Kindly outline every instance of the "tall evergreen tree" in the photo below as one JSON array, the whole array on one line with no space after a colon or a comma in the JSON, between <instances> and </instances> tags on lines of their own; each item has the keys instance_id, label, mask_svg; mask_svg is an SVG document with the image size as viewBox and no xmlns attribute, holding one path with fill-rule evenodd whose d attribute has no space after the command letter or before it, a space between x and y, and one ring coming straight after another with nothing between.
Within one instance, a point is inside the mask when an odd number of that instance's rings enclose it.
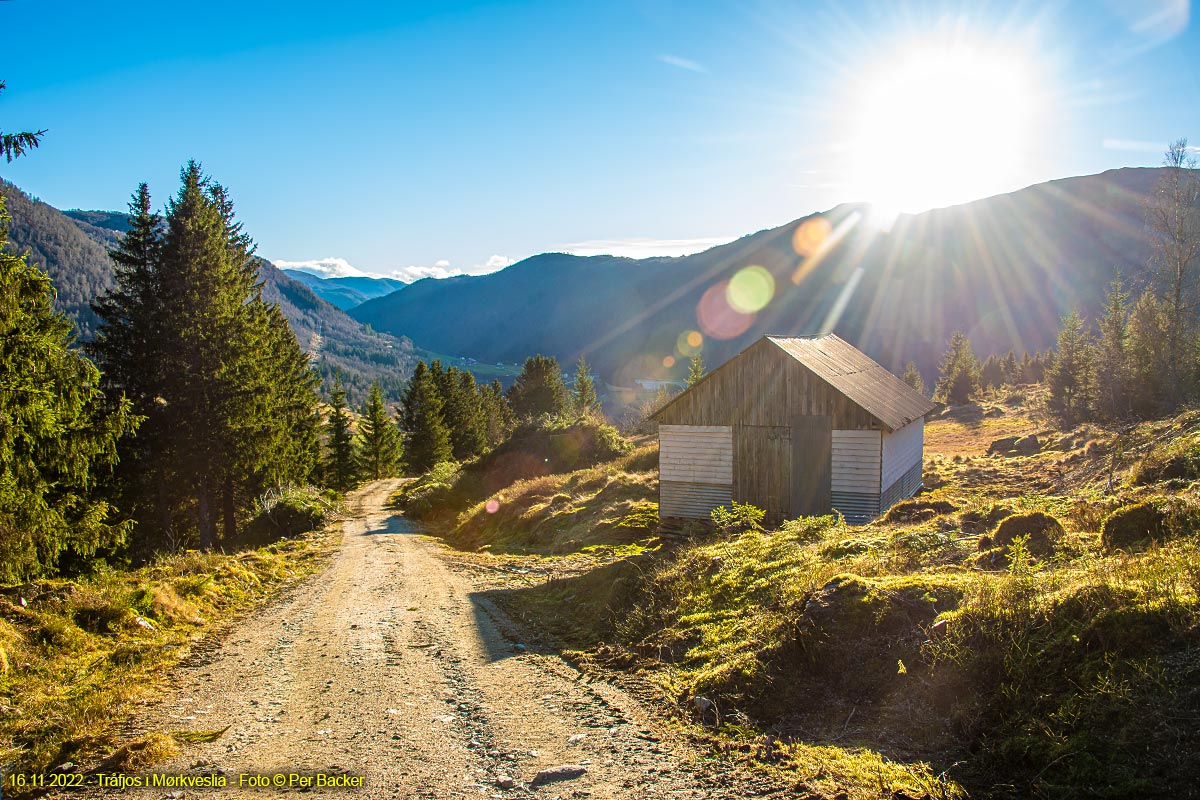
<instances>
[{"instance_id":1,"label":"tall evergreen tree","mask_svg":"<svg viewBox=\"0 0 1200 800\"><path fill-rule=\"evenodd\" d=\"M1047 369L1046 378L1049 392L1047 401L1051 411L1057 415L1068 425L1072 425L1088 417L1090 400L1094 385L1094 366L1092 345L1081 315L1073 311L1062 319L1057 341L1057 350L1051 367Z\"/></svg>"},{"instance_id":2,"label":"tall evergreen tree","mask_svg":"<svg viewBox=\"0 0 1200 800\"><path fill-rule=\"evenodd\" d=\"M405 460L410 470L419 473L427 471L439 462L451 460L452 452L449 434L442 417L443 401L436 384L434 370L424 368L424 363L419 363L410 382L402 410L403 426L408 436L405 451Z\"/></svg>"},{"instance_id":3,"label":"tall evergreen tree","mask_svg":"<svg viewBox=\"0 0 1200 800\"><path fill-rule=\"evenodd\" d=\"M218 517L223 518L226 537L236 532L237 519L264 484L305 480L315 458L315 377L278 309L264 301L253 244L236 221L227 192L191 162L181 171L181 191L170 201L161 242L155 240L147 193L139 189L134 202L134 229L113 255L119 266L115 288L96 304L102 320L96 351L104 366L106 390L113 396L128 393L137 411L147 417L147 436L130 451L135 467L159 483L155 492L138 491L139 521L165 536L174 524L197 532L201 548L211 548L217 543Z\"/></svg>"},{"instance_id":4,"label":"tall evergreen tree","mask_svg":"<svg viewBox=\"0 0 1200 800\"><path fill-rule=\"evenodd\" d=\"M513 422L513 416L504 393L503 388L498 379L494 379L492 383L481 388L480 393L481 404L484 421L484 429L488 445L495 445L504 440Z\"/></svg>"},{"instance_id":5,"label":"tall evergreen tree","mask_svg":"<svg viewBox=\"0 0 1200 800\"><path fill-rule=\"evenodd\" d=\"M978 392L980 387L978 362L975 357L968 337L961 331L956 331L952 335L946 352L939 367L941 376L937 384L934 397L940 402L955 405L969 402Z\"/></svg>"},{"instance_id":6,"label":"tall evergreen tree","mask_svg":"<svg viewBox=\"0 0 1200 800\"><path fill-rule=\"evenodd\" d=\"M375 480L394 475L400 458L400 439L398 429L386 409L379 384L375 381L372 385L368 399L364 405L359 430L358 468L359 474L368 479Z\"/></svg>"},{"instance_id":7,"label":"tall evergreen tree","mask_svg":"<svg viewBox=\"0 0 1200 800\"><path fill-rule=\"evenodd\" d=\"M526 419L544 414L559 415L567 408L567 393L563 380L562 373L556 358L539 355L527 358L522 371L508 392L508 397L515 415L519 419Z\"/></svg>"},{"instance_id":8,"label":"tall evergreen tree","mask_svg":"<svg viewBox=\"0 0 1200 800\"><path fill-rule=\"evenodd\" d=\"M983 362L980 372L980 380L981 386L985 389L992 389L997 388L1003 384L1003 368L1001 360L993 353Z\"/></svg>"},{"instance_id":9,"label":"tall evergreen tree","mask_svg":"<svg viewBox=\"0 0 1200 800\"><path fill-rule=\"evenodd\" d=\"M1003 383L1007 385L1012 385L1016 383L1019 373L1019 368L1014 351L1010 350L1004 357L1001 362L1003 379Z\"/></svg>"},{"instance_id":10,"label":"tall evergreen tree","mask_svg":"<svg viewBox=\"0 0 1200 800\"><path fill-rule=\"evenodd\" d=\"M1120 279L1111 283L1099 324L1100 336L1095 348L1095 407L1098 414L1105 420L1117 420L1128 416L1131 410L1128 318L1129 312L1129 295Z\"/></svg>"},{"instance_id":11,"label":"tall evergreen tree","mask_svg":"<svg viewBox=\"0 0 1200 800\"><path fill-rule=\"evenodd\" d=\"M329 487L344 492L353 487L356 478L353 439L350 416L347 409L346 394L339 375L335 375L335 382L330 394L330 409L326 423L328 446L327 463L323 471Z\"/></svg>"},{"instance_id":12,"label":"tall evergreen tree","mask_svg":"<svg viewBox=\"0 0 1200 800\"><path fill-rule=\"evenodd\" d=\"M691 358L687 380L687 384L688 388L692 387L702 379L705 375L705 367L702 354L698 352Z\"/></svg>"},{"instance_id":13,"label":"tall evergreen tree","mask_svg":"<svg viewBox=\"0 0 1200 800\"><path fill-rule=\"evenodd\" d=\"M450 438L453 457L458 460L470 458L482 451L485 443L484 423L478 388L471 372L452 367L443 369L438 361L430 363L430 375L442 400L442 420Z\"/></svg>"},{"instance_id":14,"label":"tall evergreen tree","mask_svg":"<svg viewBox=\"0 0 1200 800\"><path fill-rule=\"evenodd\" d=\"M573 384L573 393L572 402L577 413L581 416L590 416L599 412L600 405L594 382L590 373L590 365L587 364L585 356L581 355L577 364Z\"/></svg>"},{"instance_id":15,"label":"tall evergreen tree","mask_svg":"<svg viewBox=\"0 0 1200 800\"><path fill-rule=\"evenodd\" d=\"M108 404L98 386L100 376L95 366L73 349L72 323L53 309L54 290L47 275L26 262L25 257L5 252L8 218L0 195L0 410L0 466L0 583L11 583L52 574L61 555L69 551L84 557L123 541L129 526L109 519L115 510L95 492L98 481L117 460L117 440L135 427L136 420L124 398Z\"/></svg>"},{"instance_id":16,"label":"tall evergreen tree","mask_svg":"<svg viewBox=\"0 0 1200 800\"><path fill-rule=\"evenodd\" d=\"M926 395L926 388L923 379L919 370L914 362L910 360L906 365L903 379L909 386L922 395Z\"/></svg>"},{"instance_id":17,"label":"tall evergreen tree","mask_svg":"<svg viewBox=\"0 0 1200 800\"><path fill-rule=\"evenodd\" d=\"M1132 393L1131 402L1135 414L1144 417L1156 415L1169 405L1170 400L1165 384L1170 371L1169 362L1169 332L1170 324L1167 311L1151 291L1145 291L1132 307L1128 326L1130 377L1136 391Z\"/></svg>"}]
</instances>

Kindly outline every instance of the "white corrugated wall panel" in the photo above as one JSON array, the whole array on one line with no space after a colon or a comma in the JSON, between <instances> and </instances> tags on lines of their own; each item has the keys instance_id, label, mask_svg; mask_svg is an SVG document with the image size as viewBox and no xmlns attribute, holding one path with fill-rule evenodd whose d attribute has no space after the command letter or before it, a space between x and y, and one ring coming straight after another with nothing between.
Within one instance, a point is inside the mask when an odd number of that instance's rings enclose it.
<instances>
[{"instance_id":1,"label":"white corrugated wall panel","mask_svg":"<svg viewBox=\"0 0 1200 800\"><path fill-rule=\"evenodd\" d=\"M835 493L857 493L878 495L880 491L880 459L881 437L880 431L832 430L832 440L831 491Z\"/></svg>"},{"instance_id":2,"label":"white corrugated wall panel","mask_svg":"<svg viewBox=\"0 0 1200 800\"><path fill-rule=\"evenodd\" d=\"M687 483L700 483L733 486L733 428L728 426L693 426L659 425L660 455L660 481Z\"/></svg>"},{"instance_id":3,"label":"white corrugated wall panel","mask_svg":"<svg viewBox=\"0 0 1200 800\"><path fill-rule=\"evenodd\" d=\"M923 417L889 434L884 434L882 438L882 476L881 485L885 490L907 473L916 464L921 464L923 460Z\"/></svg>"}]
</instances>

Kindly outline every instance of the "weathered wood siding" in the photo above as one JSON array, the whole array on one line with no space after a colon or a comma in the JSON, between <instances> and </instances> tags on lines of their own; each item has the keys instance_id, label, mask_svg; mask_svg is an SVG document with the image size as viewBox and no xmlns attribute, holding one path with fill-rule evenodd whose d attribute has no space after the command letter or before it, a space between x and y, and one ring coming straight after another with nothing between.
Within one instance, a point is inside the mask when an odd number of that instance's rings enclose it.
<instances>
[{"instance_id":1,"label":"weathered wood siding","mask_svg":"<svg viewBox=\"0 0 1200 800\"><path fill-rule=\"evenodd\" d=\"M656 417L659 424L704 425L745 425L771 427L790 427L796 415L816 415L831 416L833 428L878 430L883 427L872 416L768 340L764 338L715 370L699 384L675 400Z\"/></svg>"},{"instance_id":2,"label":"weathered wood siding","mask_svg":"<svg viewBox=\"0 0 1200 800\"><path fill-rule=\"evenodd\" d=\"M785 426L767 426L737 425L734 434L735 459L734 466L734 499L752 504L766 511L766 523L775 525L787 518L791 509L792 469L792 430Z\"/></svg>"},{"instance_id":3,"label":"weathered wood siding","mask_svg":"<svg viewBox=\"0 0 1200 800\"><path fill-rule=\"evenodd\" d=\"M712 509L722 505L728 505L733 497L733 428L729 426L699 426L659 425L660 455L660 516L707 519Z\"/></svg>"},{"instance_id":4,"label":"weathered wood siding","mask_svg":"<svg viewBox=\"0 0 1200 800\"><path fill-rule=\"evenodd\" d=\"M848 521L857 524L871 520L878 515L881 490L881 431L833 430L832 435L832 458L831 503Z\"/></svg>"},{"instance_id":5,"label":"weathered wood siding","mask_svg":"<svg viewBox=\"0 0 1200 800\"><path fill-rule=\"evenodd\" d=\"M921 483L923 464L923 418L915 421L892 433L884 433L882 440L882 494L880 512L884 511L900 500L910 497L916 492Z\"/></svg>"}]
</instances>

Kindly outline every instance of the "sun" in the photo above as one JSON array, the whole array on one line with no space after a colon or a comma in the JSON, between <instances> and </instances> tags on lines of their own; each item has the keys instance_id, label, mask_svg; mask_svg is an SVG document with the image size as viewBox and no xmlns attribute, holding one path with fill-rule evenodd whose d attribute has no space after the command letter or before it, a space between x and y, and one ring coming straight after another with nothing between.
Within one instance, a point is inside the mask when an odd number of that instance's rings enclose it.
<instances>
[{"instance_id":1,"label":"sun","mask_svg":"<svg viewBox=\"0 0 1200 800\"><path fill-rule=\"evenodd\" d=\"M852 113L851 178L857 199L870 201L884 216L952 205L1020 187L1039 120L1039 92L1031 60L1018 53L977 45L959 44L955 46L915 46L893 58L886 59L864 76Z\"/></svg>"}]
</instances>

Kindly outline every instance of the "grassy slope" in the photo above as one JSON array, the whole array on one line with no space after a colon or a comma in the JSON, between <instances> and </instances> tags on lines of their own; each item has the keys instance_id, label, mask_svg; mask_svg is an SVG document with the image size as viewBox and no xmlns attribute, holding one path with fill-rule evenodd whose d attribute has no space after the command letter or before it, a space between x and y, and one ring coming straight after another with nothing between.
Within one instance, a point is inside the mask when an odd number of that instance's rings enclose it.
<instances>
[{"instance_id":1,"label":"grassy slope","mask_svg":"<svg viewBox=\"0 0 1200 800\"><path fill-rule=\"evenodd\" d=\"M574 648L580 661L635 672L662 690L682 720L715 741L830 797L844 790L851 798L890 797L895 789L948 797L969 789L973 797L1187 796L1200 773L1199 615L1200 557L1193 534L1200 467L1200 413L1143 425L1120 436L1092 425L1061 433L1034 412L1038 399L1015 396L953 410L927 423L927 493L870 526L850 527L833 518L788 523L777 532L714 533L680 545L645 527L633 538L613 523L628 513L639 519L657 494L646 449L638 457L507 486L489 498L499 503L492 515L480 501L444 527L452 543L504 553L566 554L526 562L568 561L584 547L607 546L610 556L558 578L507 591L505 601ZM1143 553L1105 552L1098 529L1111 509L1147 497L1172 508L1172 537ZM1062 526L1027 548L991 541L1003 516L1034 512L1052 514ZM1033 455L988 456L988 443L1005 435L1036 433L1045 446ZM1184 476L1142 486L1148 478L1180 473Z\"/></svg>"},{"instance_id":2,"label":"grassy slope","mask_svg":"<svg viewBox=\"0 0 1200 800\"><path fill-rule=\"evenodd\" d=\"M275 591L316 571L334 540L331 529L234 555L187 553L167 557L136 571L104 571L88 579L43 581L0 589L0 764L36 772L68 760L78 761L112 748L111 726L134 701L152 692L170 666L186 656L194 643L236 614L259 604ZM166 741L150 743L162 751Z\"/></svg>"}]
</instances>

